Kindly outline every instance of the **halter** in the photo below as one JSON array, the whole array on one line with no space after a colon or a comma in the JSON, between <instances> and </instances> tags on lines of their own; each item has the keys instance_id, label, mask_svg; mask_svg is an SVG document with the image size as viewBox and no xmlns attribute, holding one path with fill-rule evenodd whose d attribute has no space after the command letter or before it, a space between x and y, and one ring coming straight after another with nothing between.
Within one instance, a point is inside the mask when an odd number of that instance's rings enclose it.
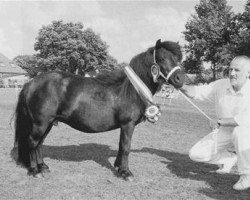
<instances>
[{"instance_id":1,"label":"halter","mask_svg":"<svg viewBox=\"0 0 250 200\"><path fill-rule=\"evenodd\" d=\"M167 77L162 73L159 66L156 61L155 54L156 54L156 50L154 48L153 56L154 62L153 60L153 65L151 67L151 73L153 77L153 80L155 83L158 82L158 78L161 76L167 83L169 79L175 71L180 70L182 69L178 66L174 67L168 74Z\"/></svg>"}]
</instances>

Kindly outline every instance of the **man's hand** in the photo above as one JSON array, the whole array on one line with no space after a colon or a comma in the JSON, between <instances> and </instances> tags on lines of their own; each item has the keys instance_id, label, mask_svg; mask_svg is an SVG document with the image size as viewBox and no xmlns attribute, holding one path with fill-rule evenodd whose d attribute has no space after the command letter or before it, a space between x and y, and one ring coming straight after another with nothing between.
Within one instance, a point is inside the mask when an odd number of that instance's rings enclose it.
<instances>
[{"instance_id":1,"label":"man's hand","mask_svg":"<svg viewBox=\"0 0 250 200\"><path fill-rule=\"evenodd\" d=\"M211 130L218 129L220 125L219 124L218 122L214 120L210 120L209 123L209 127L210 125Z\"/></svg>"},{"instance_id":2,"label":"man's hand","mask_svg":"<svg viewBox=\"0 0 250 200\"><path fill-rule=\"evenodd\" d=\"M223 119L219 119L217 123L221 126L232 126L233 127L238 126L238 123L233 119L235 118L221 118Z\"/></svg>"}]
</instances>

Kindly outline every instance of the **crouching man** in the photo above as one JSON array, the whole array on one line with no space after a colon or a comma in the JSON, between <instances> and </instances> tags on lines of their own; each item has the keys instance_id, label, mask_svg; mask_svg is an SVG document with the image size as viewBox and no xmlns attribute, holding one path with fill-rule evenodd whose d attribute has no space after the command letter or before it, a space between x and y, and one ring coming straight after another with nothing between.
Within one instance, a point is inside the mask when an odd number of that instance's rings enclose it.
<instances>
[{"instance_id":1,"label":"crouching man","mask_svg":"<svg viewBox=\"0 0 250 200\"><path fill-rule=\"evenodd\" d=\"M229 68L229 78L218 80L207 85L197 86L190 86L184 85L180 90L187 96L194 99L205 100L214 100L216 113L218 119L217 124L217 128L211 133L207 135L195 144L190 150L189 155L192 160L199 162L204 162L212 164L216 164L221 167L215 172L220 173L229 173L232 167L237 163L238 170L240 177L239 181L232 187L236 190L244 190L250 188L250 79L249 81L250 73L250 58L246 56L237 56L231 62ZM234 151L229 151L227 150L233 146Z\"/></svg>"}]
</instances>

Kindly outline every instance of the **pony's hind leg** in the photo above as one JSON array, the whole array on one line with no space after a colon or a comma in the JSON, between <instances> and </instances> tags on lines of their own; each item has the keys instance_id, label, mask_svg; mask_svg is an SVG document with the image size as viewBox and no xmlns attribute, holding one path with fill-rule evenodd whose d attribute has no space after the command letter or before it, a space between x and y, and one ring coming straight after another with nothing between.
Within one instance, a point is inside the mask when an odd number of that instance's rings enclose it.
<instances>
[{"instance_id":1,"label":"pony's hind leg","mask_svg":"<svg viewBox=\"0 0 250 200\"><path fill-rule=\"evenodd\" d=\"M42 173L46 173L50 172L49 168L45 163L43 160L42 149L42 144L49 132L54 124L55 123L51 123L46 130L44 135L43 136L42 140L40 141L37 148L36 153L37 162L38 172Z\"/></svg>"},{"instance_id":2,"label":"pony's hind leg","mask_svg":"<svg viewBox=\"0 0 250 200\"><path fill-rule=\"evenodd\" d=\"M38 172L43 174L44 173L49 173L50 171L48 165L47 166L43 160L42 151L42 144L39 144L37 149L36 152L37 156L36 154L37 162Z\"/></svg>"},{"instance_id":3,"label":"pony's hind leg","mask_svg":"<svg viewBox=\"0 0 250 200\"><path fill-rule=\"evenodd\" d=\"M32 131L28 139L30 149L29 153L30 161L30 165L28 169L28 175L31 175L35 177L43 177L42 172L45 172L45 169L48 169L48 167L43 161L41 149L41 144L44 140L46 136L51 128L50 126L48 129L48 125L42 124L44 125L38 125L34 124L33 127Z\"/></svg>"},{"instance_id":4,"label":"pony's hind leg","mask_svg":"<svg viewBox=\"0 0 250 200\"><path fill-rule=\"evenodd\" d=\"M30 165L28 169L28 175L29 175L40 178L41 176L42 178L42 174L39 174L37 162L36 148L31 148L29 154L30 161Z\"/></svg>"}]
</instances>

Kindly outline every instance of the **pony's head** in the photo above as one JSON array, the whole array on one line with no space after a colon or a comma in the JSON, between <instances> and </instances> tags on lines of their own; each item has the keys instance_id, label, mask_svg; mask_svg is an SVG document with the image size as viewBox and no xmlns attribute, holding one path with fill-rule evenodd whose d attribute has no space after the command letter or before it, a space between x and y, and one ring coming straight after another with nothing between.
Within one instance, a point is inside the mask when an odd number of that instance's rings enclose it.
<instances>
[{"instance_id":1,"label":"pony's head","mask_svg":"<svg viewBox=\"0 0 250 200\"><path fill-rule=\"evenodd\" d=\"M153 77L154 82L157 83L157 82L162 83L166 82L172 85L177 89L182 87L184 83L184 74L179 65L182 59L182 54L180 46L178 43L167 41L163 42L159 39L156 43L155 47L150 49L153 55L153 57L151 69L151 73Z\"/></svg>"}]
</instances>

